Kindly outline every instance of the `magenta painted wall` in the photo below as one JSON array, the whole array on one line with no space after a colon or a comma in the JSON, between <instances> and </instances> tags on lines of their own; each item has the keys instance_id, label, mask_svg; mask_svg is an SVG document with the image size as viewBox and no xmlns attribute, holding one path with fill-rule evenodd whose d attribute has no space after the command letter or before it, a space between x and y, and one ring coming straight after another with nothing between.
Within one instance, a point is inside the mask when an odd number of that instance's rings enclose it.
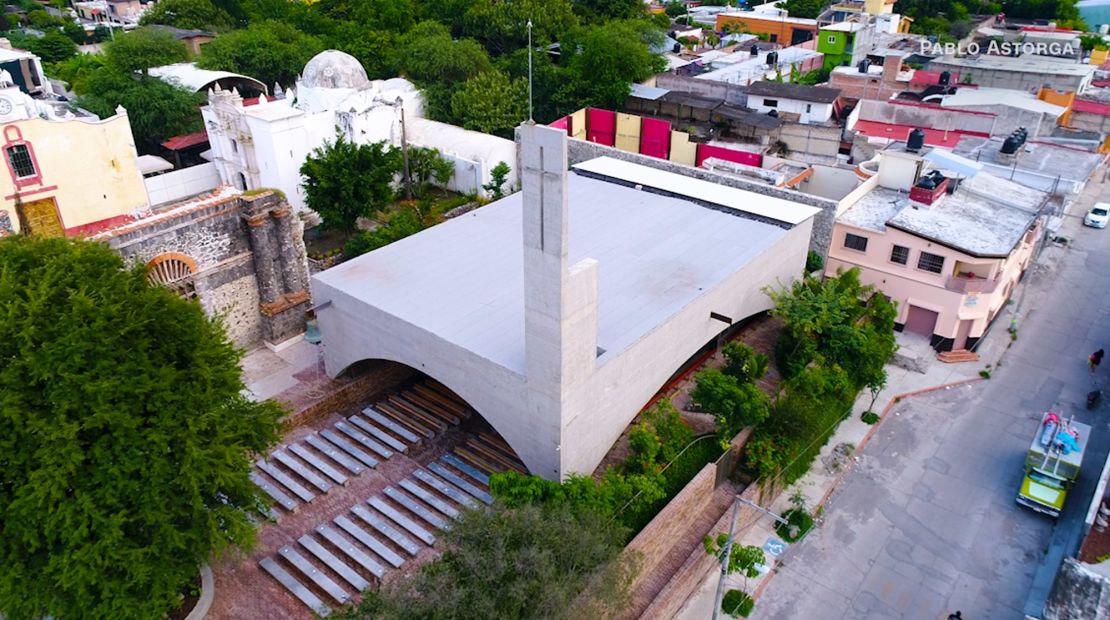
<instances>
[{"instance_id":1,"label":"magenta painted wall","mask_svg":"<svg viewBox=\"0 0 1110 620\"><path fill-rule=\"evenodd\" d=\"M553 128L562 129L569 132L570 116L565 116L561 118L548 124L548 126Z\"/></svg>"},{"instance_id":2,"label":"magenta painted wall","mask_svg":"<svg viewBox=\"0 0 1110 620\"><path fill-rule=\"evenodd\" d=\"M704 160L711 157L748 165L758 167L762 167L762 155L758 153L753 153L729 149L712 145L700 144L697 149L696 166L701 167Z\"/></svg>"},{"instance_id":3,"label":"magenta painted wall","mask_svg":"<svg viewBox=\"0 0 1110 620\"><path fill-rule=\"evenodd\" d=\"M641 136L640 153L646 155L663 159L668 159L670 146L671 123L665 120L648 118L642 118L641 125Z\"/></svg>"},{"instance_id":4,"label":"magenta painted wall","mask_svg":"<svg viewBox=\"0 0 1110 620\"><path fill-rule=\"evenodd\" d=\"M616 113L612 111L589 108L587 111L587 140L593 142L609 146L615 146L616 124Z\"/></svg>"}]
</instances>

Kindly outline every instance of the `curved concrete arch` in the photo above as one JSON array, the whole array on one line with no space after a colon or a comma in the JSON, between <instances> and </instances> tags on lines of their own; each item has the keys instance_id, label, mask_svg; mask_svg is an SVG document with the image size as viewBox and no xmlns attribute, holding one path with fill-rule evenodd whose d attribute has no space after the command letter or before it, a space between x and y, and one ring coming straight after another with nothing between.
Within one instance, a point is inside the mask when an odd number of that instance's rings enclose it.
<instances>
[{"instance_id":1,"label":"curved concrete arch","mask_svg":"<svg viewBox=\"0 0 1110 620\"><path fill-rule=\"evenodd\" d=\"M534 468L543 464L534 455L528 452L528 442L509 414L512 410L503 406L496 395L497 390L490 390L471 382L475 377L460 377L453 369L423 360L418 360L412 355L376 355L367 351L367 355L340 362L342 370L335 374L340 374L359 362L371 360L380 360L400 364L424 374L444 385L465 401L469 405L505 440L530 471L538 471Z\"/></svg>"}]
</instances>

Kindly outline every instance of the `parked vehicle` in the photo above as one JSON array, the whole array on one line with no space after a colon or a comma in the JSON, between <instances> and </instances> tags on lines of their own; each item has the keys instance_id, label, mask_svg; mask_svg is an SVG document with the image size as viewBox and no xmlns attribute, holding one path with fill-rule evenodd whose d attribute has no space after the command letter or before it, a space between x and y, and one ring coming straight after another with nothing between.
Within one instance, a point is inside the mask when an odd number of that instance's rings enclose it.
<instances>
[{"instance_id":1,"label":"parked vehicle","mask_svg":"<svg viewBox=\"0 0 1110 620\"><path fill-rule=\"evenodd\" d=\"M1105 228L1110 220L1110 204L1104 203L1097 203L1086 215L1084 219L1084 225L1095 228Z\"/></svg>"},{"instance_id":2,"label":"parked vehicle","mask_svg":"<svg viewBox=\"0 0 1110 620\"><path fill-rule=\"evenodd\" d=\"M1058 517L1066 499L1067 491L1078 477L1083 457L1091 430L1090 426L1063 417L1053 412L1046 412L1043 417L1025 459L1025 474L1016 501L1020 504L1043 513Z\"/></svg>"}]
</instances>

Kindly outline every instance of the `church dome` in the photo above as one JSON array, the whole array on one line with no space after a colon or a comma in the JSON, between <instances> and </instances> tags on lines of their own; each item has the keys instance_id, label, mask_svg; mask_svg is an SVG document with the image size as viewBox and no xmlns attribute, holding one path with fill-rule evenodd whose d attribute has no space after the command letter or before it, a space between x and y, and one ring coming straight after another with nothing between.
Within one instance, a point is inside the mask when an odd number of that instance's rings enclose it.
<instances>
[{"instance_id":1,"label":"church dome","mask_svg":"<svg viewBox=\"0 0 1110 620\"><path fill-rule=\"evenodd\" d=\"M370 82L365 71L357 59L346 53L335 50L327 50L316 55L306 64L302 72L301 81L302 85L313 88L342 89L351 89L360 90L370 86Z\"/></svg>"}]
</instances>

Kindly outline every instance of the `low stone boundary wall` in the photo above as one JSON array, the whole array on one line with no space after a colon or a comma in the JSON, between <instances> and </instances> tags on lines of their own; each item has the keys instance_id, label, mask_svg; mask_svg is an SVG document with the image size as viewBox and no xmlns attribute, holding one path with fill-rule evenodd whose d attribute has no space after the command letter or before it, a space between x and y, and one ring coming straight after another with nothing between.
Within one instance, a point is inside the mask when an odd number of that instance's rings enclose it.
<instances>
[{"instance_id":1,"label":"low stone boundary wall","mask_svg":"<svg viewBox=\"0 0 1110 620\"><path fill-rule=\"evenodd\" d=\"M731 473L737 462L744 446L752 432L751 428L742 430L730 443L730 450L715 462L706 464L626 547L624 553L630 560L634 558L638 563L639 571L630 588L635 598L637 592L659 593L647 607L649 611L660 606L659 599L668 591L691 591L699 583L684 565L676 574L663 562L688 535L693 526L714 501L717 488L727 482L727 475L719 475L719 467ZM634 605L623 617L670 617L641 615ZM690 556L702 555L711 560L698 541ZM678 596L675 604L680 606L686 596Z\"/></svg>"},{"instance_id":2,"label":"low stone boundary wall","mask_svg":"<svg viewBox=\"0 0 1110 620\"><path fill-rule=\"evenodd\" d=\"M320 389L328 394L320 399L309 402L287 402L283 403L292 410L282 421L285 432L318 421L331 414L362 403L367 403L377 396L414 376L416 372L407 366L381 360L365 368L363 372L343 385L336 386L337 381L325 380L329 385Z\"/></svg>"}]
</instances>

